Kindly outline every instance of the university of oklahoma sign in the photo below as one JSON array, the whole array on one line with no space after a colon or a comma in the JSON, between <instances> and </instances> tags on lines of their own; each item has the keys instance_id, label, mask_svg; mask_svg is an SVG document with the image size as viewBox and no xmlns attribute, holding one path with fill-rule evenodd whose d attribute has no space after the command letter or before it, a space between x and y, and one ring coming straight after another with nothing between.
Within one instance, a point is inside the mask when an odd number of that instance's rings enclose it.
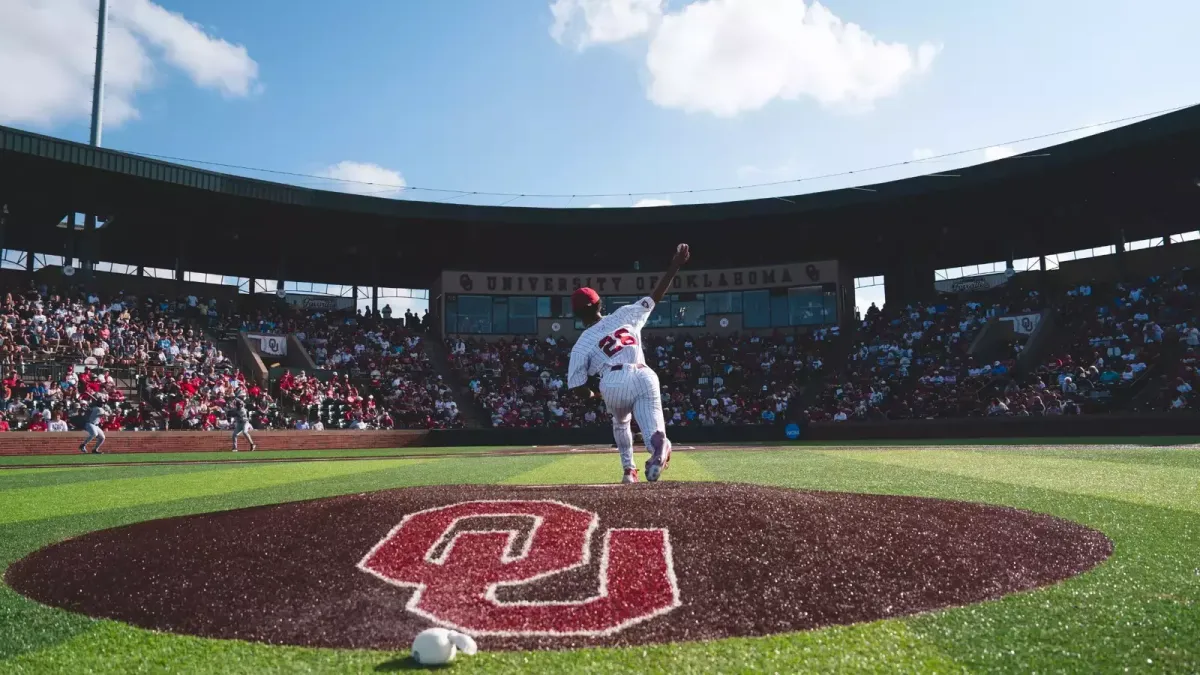
<instances>
[{"instance_id":1,"label":"university of oklahoma sign","mask_svg":"<svg viewBox=\"0 0 1200 675\"><path fill-rule=\"evenodd\" d=\"M449 294L524 295L548 294L565 295L582 286L592 287L602 294L631 295L648 293L657 285L661 273L571 275L523 273L496 273L447 271L442 274L442 292ZM837 263L832 260L812 263L798 263L786 265L713 270L685 270L674 280L673 289L677 292L713 292L811 285L837 282Z\"/></svg>"}]
</instances>

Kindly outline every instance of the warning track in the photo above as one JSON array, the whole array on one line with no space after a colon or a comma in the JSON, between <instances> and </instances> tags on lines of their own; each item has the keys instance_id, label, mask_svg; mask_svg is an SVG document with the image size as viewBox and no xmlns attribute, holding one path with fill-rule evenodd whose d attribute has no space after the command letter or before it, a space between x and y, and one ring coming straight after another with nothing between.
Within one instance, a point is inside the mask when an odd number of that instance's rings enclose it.
<instances>
[{"instance_id":1,"label":"warning track","mask_svg":"<svg viewBox=\"0 0 1200 675\"><path fill-rule=\"evenodd\" d=\"M315 457L255 457L253 452L244 452L235 456L231 453L196 453L197 459L153 460L153 453L147 453L148 459L127 461L120 459L104 461L109 458L126 457L131 455L108 455L98 460L93 456L82 456L68 461L19 464L0 464L0 471L39 468L89 468L220 464L229 465L320 462L373 461L392 459L414 459L485 458L540 455L601 454L615 452L615 446L607 445L520 446L498 447L490 450L462 452L398 452L390 454L356 455L330 455ZM972 444L968 441L960 444L901 445L897 444L863 445L831 445L771 443L761 444L725 444L675 445L672 451L705 452L822 451L886 452L934 450L1000 451L1088 450L1175 449L1200 449L1200 444L1138 444L1134 443L1116 444Z\"/></svg>"},{"instance_id":2,"label":"warning track","mask_svg":"<svg viewBox=\"0 0 1200 675\"><path fill-rule=\"evenodd\" d=\"M124 466L158 466L219 464L223 465L314 462L373 461L393 459L435 459L545 455L596 454L615 452L615 446L586 445L582 446L517 446L477 452L450 452L444 453L420 452L370 455L303 457L281 457L255 458L252 452L239 453L234 460L232 453L196 453L206 455L219 455L225 459L158 460L110 461L97 460L90 456L79 456L91 461L65 461L56 463L0 464L0 469L119 467ZM673 451L699 451L793 449L786 446L722 445L706 446L674 446Z\"/></svg>"}]
</instances>

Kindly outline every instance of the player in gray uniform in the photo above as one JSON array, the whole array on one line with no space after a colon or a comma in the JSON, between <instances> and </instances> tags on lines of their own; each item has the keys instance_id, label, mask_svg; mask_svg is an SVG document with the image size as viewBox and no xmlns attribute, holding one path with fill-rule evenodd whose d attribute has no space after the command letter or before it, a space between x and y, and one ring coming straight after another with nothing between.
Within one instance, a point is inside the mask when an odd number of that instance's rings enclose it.
<instances>
[{"instance_id":1,"label":"player in gray uniform","mask_svg":"<svg viewBox=\"0 0 1200 675\"><path fill-rule=\"evenodd\" d=\"M88 453L87 445L94 439L98 439L95 445L91 452L94 454L101 454L101 447L104 443L106 438L104 433L100 426L103 418L108 412L98 401L94 401L88 411L84 429L87 434L85 440L80 447L80 453Z\"/></svg>"},{"instance_id":2,"label":"player in gray uniform","mask_svg":"<svg viewBox=\"0 0 1200 675\"><path fill-rule=\"evenodd\" d=\"M238 438L243 435L250 442L252 451L256 451L257 447L251 436L252 427L249 421L248 413L244 402L237 401L233 404L231 412L233 419L233 452L238 452Z\"/></svg>"}]
</instances>

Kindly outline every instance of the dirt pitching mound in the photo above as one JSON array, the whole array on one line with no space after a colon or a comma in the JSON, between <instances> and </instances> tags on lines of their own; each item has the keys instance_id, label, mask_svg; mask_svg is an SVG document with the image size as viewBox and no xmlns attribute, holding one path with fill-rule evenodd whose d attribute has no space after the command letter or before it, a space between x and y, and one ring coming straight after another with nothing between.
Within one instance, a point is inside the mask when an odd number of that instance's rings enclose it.
<instances>
[{"instance_id":1,"label":"dirt pitching mound","mask_svg":"<svg viewBox=\"0 0 1200 675\"><path fill-rule=\"evenodd\" d=\"M1007 508L932 499L800 491L736 484L661 483L652 485L523 487L467 486L412 488L153 521L87 534L37 551L9 568L5 581L16 590L45 604L160 631L279 644L347 648L407 649L416 633L432 625L453 626L475 635L484 649L568 648L592 645L625 645L763 635L893 617L986 600L1056 582L1092 568L1111 554L1112 543L1101 533L1061 519Z\"/></svg>"}]
</instances>

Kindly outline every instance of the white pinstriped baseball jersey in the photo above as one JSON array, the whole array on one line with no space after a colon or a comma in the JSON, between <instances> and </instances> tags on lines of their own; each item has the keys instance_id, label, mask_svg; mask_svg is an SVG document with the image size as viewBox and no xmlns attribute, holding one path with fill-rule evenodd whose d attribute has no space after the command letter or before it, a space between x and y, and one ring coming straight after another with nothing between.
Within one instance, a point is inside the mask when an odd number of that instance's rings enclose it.
<instances>
[{"instance_id":1,"label":"white pinstriped baseball jersey","mask_svg":"<svg viewBox=\"0 0 1200 675\"><path fill-rule=\"evenodd\" d=\"M645 364L641 332L654 308L655 304L652 298L646 297L637 302L627 305L604 317L584 331L572 349L569 362L568 387L573 388L585 385L589 376L602 375L615 365L630 364Z\"/></svg>"}]
</instances>

